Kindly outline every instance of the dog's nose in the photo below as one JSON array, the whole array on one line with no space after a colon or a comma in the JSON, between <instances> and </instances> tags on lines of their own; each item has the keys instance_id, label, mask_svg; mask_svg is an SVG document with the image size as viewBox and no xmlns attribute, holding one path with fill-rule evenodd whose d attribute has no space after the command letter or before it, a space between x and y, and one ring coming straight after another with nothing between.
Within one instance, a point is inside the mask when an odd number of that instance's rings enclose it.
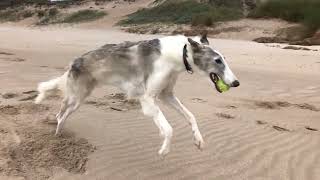
<instances>
[{"instance_id":1,"label":"dog's nose","mask_svg":"<svg viewBox=\"0 0 320 180\"><path fill-rule=\"evenodd\" d=\"M237 80L236 80L230 85L233 87L238 87L240 84L241 83Z\"/></svg>"}]
</instances>

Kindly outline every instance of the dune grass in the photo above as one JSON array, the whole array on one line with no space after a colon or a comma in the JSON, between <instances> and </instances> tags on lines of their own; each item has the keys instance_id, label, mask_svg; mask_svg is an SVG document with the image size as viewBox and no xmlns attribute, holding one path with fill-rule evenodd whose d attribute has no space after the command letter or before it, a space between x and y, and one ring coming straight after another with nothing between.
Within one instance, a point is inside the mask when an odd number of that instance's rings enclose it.
<instances>
[{"instance_id":1,"label":"dune grass","mask_svg":"<svg viewBox=\"0 0 320 180\"><path fill-rule=\"evenodd\" d=\"M60 12L58 8L55 7L53 8L42 10L43 9L31 11L33 10L24 9L23 7L19 7L19 8L0 10L0 22L13 21L19 21L26 18L36 15L39 19L39 21L35 24L38 25L43 25L61 23L78 23L92 21L96 20L105 16L107 13L103 11L87 9L83 10L81 10L71 13L66 13Z\"/></svg>"},{"instance_id":2,"label":"dune grass","mask_svg":"<svg viewBox=\"0 0 320 180\"><path fill-rule=\"evenodd\" d=\"M0 22L13 21L18 21L27 18L31 17L35 14L30 10L29 10L22 8L14 8L16 9L12 9L0 10Z\"/></svg>"},{"instance_id":3,"label":"dune grass","mask_svg":"<svg viewBox=\"0 0 320 180\"><path fill-rule=\"evenodd\" d=\"M40 25L45 25L49 24L54 23L58 20L61 14L58 8L51 8L49 9L43 10L39 10L37 11L37 15L39 19L39 21L35 24Z\"/></svg>"},{"instance_id":4,"label":"dune grass","mask_svg":"<svg viewBox=\"0 0 320 180\"><path fill-rule=\"evenodd\" d=\"M17 14L17 11L13 9L8 9L10 10L4 10L0 11L0 21L15 21L19 20L19 18Z\"/></svg>"},{"instance_id":5,"label":"dune grass","mask_svg":"<svg viewBox=\"0 0 320 180\"><path fill-rule=\"evenodd\" d=\"M58 9L56 8L52 8L52 9L45 11L40 11L38 12L38 16L40 19L37 25L57 24L58 23L78 23L92 21L99 19L106 15L106 13L102 11L89 9L81 10L75 12L69 13L60 13Z\"/></svg>"},{"instance_id":6,"label":"dune grass","mask_svg":"<svg viewBox=\"0 0 320 180\"><path fill-rule=\"evenodd\" d=\"M263 3L260 3L256 9L249 14L250 17L257 18L264 18L268 17L279 18L289 21L294 22L304 23L307 27L314 31L320 28L320 0L270 0Z\"/></svg>"},{"instance_id":7,"label":"dune grass","mask_svg":"<svg viewBox=\"0 0 320 180\"><path fill-rule=\"evenodd\" d=\"M134 13L129 15L126 19L119 22L120 25L137 24L143 24L157 22L165 23L186 24L201 25L205 25L209 26L218 21L230 20L237 19L242 17L242 9L237 6L230 6L220 5L208 3L200 3L194 0L186 0L184 1L165 1L154 7L146 9L142 9Z\"/></svg>"},{"instance_id":8,"label":"dune grass","mask_svg":"<svg viewBox=\"0 0 320 180\"><path fill-rule=\"evenodd\" d=\"M106 14L106 13L102 11L86 9L87 10L80 10L76 12L72 13L71 14L66 16L61 22L64 23L77 23L91 21L99 19L105 16Z\"/></svg>"}]
</instances>

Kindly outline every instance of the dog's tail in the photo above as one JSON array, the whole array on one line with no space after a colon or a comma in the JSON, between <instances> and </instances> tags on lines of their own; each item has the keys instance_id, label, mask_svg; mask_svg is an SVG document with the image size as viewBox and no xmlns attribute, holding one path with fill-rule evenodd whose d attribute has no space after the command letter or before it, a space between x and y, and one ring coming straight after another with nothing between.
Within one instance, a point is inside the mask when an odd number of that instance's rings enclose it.
<instances>
[{"instance_id":1,"label":"dog's tail","mask_svg":"<svg viewBox=\"0 0 320 180\"><path fill-rule=\"evenodd\" d=\"M51 80L44 82L39 83L37 89L39 94L38 95L35 100L35 103L38 104L47 97L48 94L54 90L61 90L64 94L66 87L67 79L69 71L67 71L61 76Z\"/></svg>"}]
</instances>

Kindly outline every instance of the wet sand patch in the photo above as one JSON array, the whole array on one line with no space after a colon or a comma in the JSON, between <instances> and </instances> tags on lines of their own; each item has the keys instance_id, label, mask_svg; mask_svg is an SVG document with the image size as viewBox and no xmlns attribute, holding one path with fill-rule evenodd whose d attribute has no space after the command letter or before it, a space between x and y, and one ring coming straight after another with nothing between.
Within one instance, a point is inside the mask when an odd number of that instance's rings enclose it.
<instances>
[{"instance_id":1,"label":"wet sand patch","mask_svg":"<svg viewBox=\"0 0 320 180\"><path fill-rule=\"evenodd\" d=\"M234 116L229 114L223 113L216 113L216 116L221 118L228 119L233 119L236 117Z\"/></svg>"},{"instance_id":2,"label":"wet sand patch","mask_svg":"<svg viewBox=\"0 0 320 180\"><path fill-rule=\"evenodd\" d=\"M305 103L301 103L297 104L291 103L284 101L255 101L254 103L255 107L261 108L264 109L277 109L290 107L294 107L300 109L308 110L312 111L316 111L316 112L320 111L320 109L315 106L311 104Z\"/></svg>"}]
</instances>

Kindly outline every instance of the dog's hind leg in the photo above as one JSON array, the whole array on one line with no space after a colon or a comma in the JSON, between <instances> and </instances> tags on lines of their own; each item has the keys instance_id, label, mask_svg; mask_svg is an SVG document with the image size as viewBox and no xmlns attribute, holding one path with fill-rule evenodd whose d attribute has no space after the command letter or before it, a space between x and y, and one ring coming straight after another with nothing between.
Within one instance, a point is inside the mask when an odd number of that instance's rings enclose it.
<instances>
[{"instance_id":1,"label":"dog's hind leg","mask_svg":"<svg viewBox=\"0 0 320 180\"><path fill-rule=\"evenodd\" d=\"M67 103L64 108L65 108L64 112L63 112L58 116L57 120L58 122L56 130L56 135L58 135L61 131L64 125L66 120L72 113L78 109L81 103L79 99L76 98L78 97L69 97L67 101ZM64 106L63 104L62 106Z\"/></svg>"},{"instance_id":2,"label":"dog's hind leg","mask_svg":"<svg viewBox=\"0 0 320 180\"><path fill-rule=\"evenodd\" d=\"M68 97L64 97L64 99L62 101L59 112L56 114L56 118L58 119L62 117L60 116L63 115L67 107L68 103Z\"/></svg>"},{"instance_id":3,"label":"dog's hind leg","mask_svg":"<svg viewBox=\"0 0 320 180\"><path fill-rule=\"evenodd\" d=\"M89 96L95 86L95 81L89 78L78 77L78 79L76 80L71 80L70 84L68 86L68 90L64 99L63 100L59 113L57 115L57 120L58 122L56 130L56 135L58 135L61 131L64 125L67 118L74 112L78 109L87 96Z\"/></svg>"},{"instance_id":4,"label":"dog's hind leg","mask_svg":"<svg viewBox=\"0 0 320 180\"><path fill-rule=\"evenodd\" d=\"M192 128L193 136L195 145L200 149L202 149L204 145L204 142L201 134L196 120L194 116L180 101L174 94L173 92L173 88L175 84L176 80L177 77L173 77L168 85L161 93L159 97L163 102L170 106L185 117L185 118L191 126Z\"/></svg>"}]
</instances>

